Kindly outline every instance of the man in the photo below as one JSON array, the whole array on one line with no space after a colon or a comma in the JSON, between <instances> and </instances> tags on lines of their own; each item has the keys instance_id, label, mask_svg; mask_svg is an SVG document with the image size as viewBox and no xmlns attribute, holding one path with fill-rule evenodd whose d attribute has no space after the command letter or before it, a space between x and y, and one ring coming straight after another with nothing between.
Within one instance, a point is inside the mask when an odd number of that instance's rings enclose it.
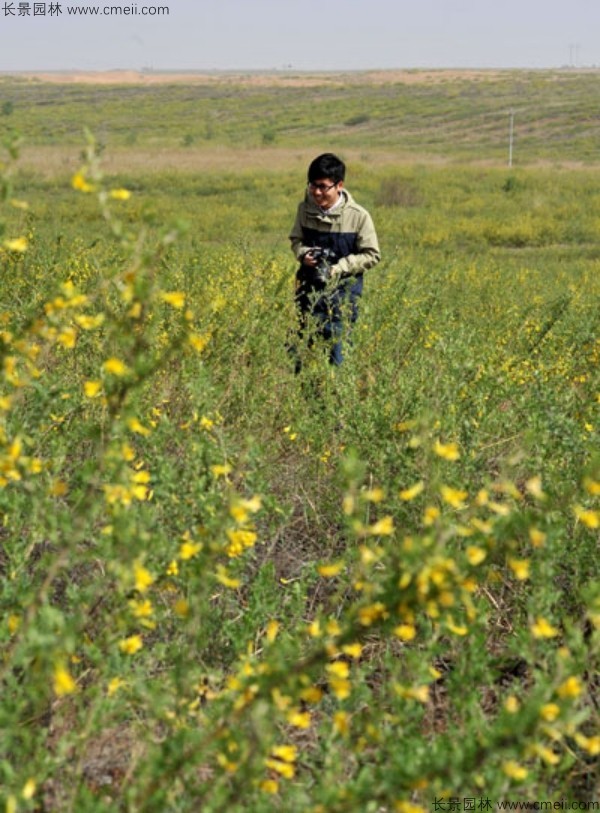
<instances>
[{"instance_id":1,"label":"man","mask_svg":"<svg viewBox=\"0 0 600 813\"><path fill-rule=\"evenodd\" d=\"M345 176L345 163L332 153L325 153L314 159L308 168L308 186L304 200L299 204L295 222L290 235L292 251L301 264L296 275L296 303L299 315L301 337L309 329L331 343L329 357L331 364L340 365L344 359L342 341L345 321L347 335L358 316L358 302L362 293L364 272L377 264L380 258L378 240L371 217L367 211L356 203L344 186ZM329 249L325 261L330 267L327 272L323 272L323 249ZM301 368L298 360L296 366L297 372Z\"/></svg>"}]
</instances>

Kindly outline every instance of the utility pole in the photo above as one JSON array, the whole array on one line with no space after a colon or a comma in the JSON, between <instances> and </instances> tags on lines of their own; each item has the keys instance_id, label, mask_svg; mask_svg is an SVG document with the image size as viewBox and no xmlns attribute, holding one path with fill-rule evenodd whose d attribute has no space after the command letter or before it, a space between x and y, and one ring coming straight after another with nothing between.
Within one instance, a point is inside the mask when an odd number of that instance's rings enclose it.
<instances>
[{"instance_id":1,"label":"utility pole","mask_svg":"<svg viewBox=\"0 0 600 813\"><path fill-rule=\"evenodd\" d=\"M508 164L509 168L512 168L513 162L513 146L514 124L514 110L512 109L510 110L509 129L509 153Z\"/></svg>"}]
</instances>

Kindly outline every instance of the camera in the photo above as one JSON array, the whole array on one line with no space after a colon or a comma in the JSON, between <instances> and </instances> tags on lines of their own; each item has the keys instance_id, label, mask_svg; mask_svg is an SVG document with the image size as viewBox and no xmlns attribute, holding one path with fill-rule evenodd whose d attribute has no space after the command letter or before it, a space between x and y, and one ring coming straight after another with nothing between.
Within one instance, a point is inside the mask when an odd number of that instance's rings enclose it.
<instances>
[{"instance_id":1,"label":"camera","mask_svg":"<svg viewBox=\"0 0 600 813\"><path fill-rule=\"evenodd\" d=\"M327 248L316 247L311 249L310 255L317 261L314 270L315 280L323 284L327 284L331 278L331 267L337 257L334 250Z\"/></svg>"}]
</instances>

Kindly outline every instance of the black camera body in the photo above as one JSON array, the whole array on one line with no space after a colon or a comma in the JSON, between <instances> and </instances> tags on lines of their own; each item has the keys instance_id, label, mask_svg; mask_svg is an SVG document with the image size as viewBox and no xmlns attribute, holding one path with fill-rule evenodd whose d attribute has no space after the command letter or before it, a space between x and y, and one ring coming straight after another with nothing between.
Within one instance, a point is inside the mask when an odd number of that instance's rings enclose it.
<instances>
[{"instance_id":1,"label":"black camera body","mask_svg":"<svg viewBox=\"0 0 600 813\"><path fill-rule=\"evenodd\" d=\"M336 252L329 248L316 247L311 249L310 253L313 258L317 261L314 270L315 280L323 284L327 284L331 278L331 267L334 263L336 258Z\"/></svg>"}]
</instances>

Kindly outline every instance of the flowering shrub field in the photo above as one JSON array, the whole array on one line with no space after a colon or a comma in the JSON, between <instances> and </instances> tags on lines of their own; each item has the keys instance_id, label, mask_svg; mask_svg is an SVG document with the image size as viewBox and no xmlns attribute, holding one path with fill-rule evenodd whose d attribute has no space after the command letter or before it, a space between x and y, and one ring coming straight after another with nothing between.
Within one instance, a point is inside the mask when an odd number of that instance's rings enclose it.
<instances>
[{"instance_id":1,"label":"flowering shrub field","mask_svg":"<svg viewBox=\"0 0 600 813\"><path fill-rule=\"evenodd\" d=\"M356 161L353 175L383 238L384 262L367 277L364 304L345 366L333 372L319 347L307 348L304 372L296 377L286 349L293 328L293 264L285 240L304 178L286 171L199 178L147 176L116 179L104 176L92 138L80 167L52 200L51 185L29 183L17 173L18 149L9 143L2 167L0 253L0 801L7 813L22 811L273 811L421 813L465 801L539 800L598 800L600 590L596 571L600 525L598 235L600 199L593 176L573 171L460 169L394 169Z\"/></svg>"}]
</instances>

